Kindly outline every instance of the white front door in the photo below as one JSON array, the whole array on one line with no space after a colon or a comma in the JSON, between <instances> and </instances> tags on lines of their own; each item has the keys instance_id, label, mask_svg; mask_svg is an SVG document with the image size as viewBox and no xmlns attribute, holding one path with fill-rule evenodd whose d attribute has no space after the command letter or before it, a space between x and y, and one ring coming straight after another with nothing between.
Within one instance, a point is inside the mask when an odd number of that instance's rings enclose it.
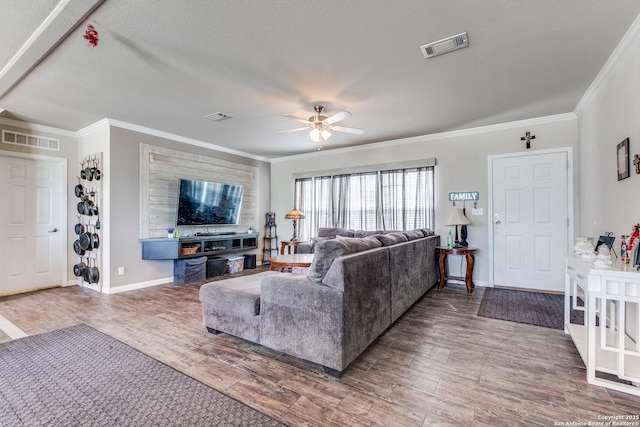
<instances>
[{"instance_id":1,"label":"white front door","mask_svg":"<svg viewBox=\"0 0 640 427\"><path fill-rule=\"evenodd\" d=\"M553 152L549 153L506 156L492 159L492 200L493 272L494 285L521 288L562 292L564 288L564 270L568 244L568 152Z\"/></svg>"},{"instance_id":2,"label":"white front door","mask_svg":"<svg viewBox=\"0 0 640 427\"><path fill-rule=\"evenodd\" d=\"M64 165L60 160L23 157L0 154L0 199L2 203L0 207L0 295L8 294L63 284L63 275L65 258L64 239L64 180Z\"/></svg>"}]
</instances>

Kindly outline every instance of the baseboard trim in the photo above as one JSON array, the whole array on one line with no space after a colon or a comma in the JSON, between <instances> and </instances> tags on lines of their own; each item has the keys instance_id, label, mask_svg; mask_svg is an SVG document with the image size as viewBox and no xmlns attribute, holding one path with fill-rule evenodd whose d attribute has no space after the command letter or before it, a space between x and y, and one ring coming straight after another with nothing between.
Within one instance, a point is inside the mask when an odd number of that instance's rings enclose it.
<instances>
[{"instance_id":1,"label":"baseboard trim","mask_svg":"<svg viewBox=\"0 0 640 427\"><path fill-rule=\"evenodd\" d=\"M154 286L170 283L172 283L174 279L172 275L171 277L164 278L148 281L119 286L111 288L107 288L103 286L103 293L113 294L135 290L141 289Z\"/></svg>"},{"instance_id":2,"label":"baseboard trim","mask_svg":"<svg viewBox=\"0 0 640 427\"><path fill-rule=\"evenodd\" d=\"M482 281L474 280L473 282L475 286L482 287L492 287L486 281ZM459 284L465 284L464 280L450 278L446 281L449 282Z\"/></svg>"}]
</instances>

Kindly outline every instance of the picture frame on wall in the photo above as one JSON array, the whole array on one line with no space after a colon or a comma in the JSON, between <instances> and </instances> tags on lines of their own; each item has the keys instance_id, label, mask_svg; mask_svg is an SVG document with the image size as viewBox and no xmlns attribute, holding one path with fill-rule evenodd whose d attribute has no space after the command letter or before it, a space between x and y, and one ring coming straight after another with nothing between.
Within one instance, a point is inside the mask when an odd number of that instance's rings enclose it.
<instances>
[{"instance_id":1,"label":"picture frame on wall","mask_svg":"<svg viewBox=\"0 0 640 427\"><path fill-rule=\"evenodd\" d=\"M629 178L630 174L629 151L629 138L627 138L621 142L617 146L617 177L618 181Z\"/></svg>"}]
</instances>

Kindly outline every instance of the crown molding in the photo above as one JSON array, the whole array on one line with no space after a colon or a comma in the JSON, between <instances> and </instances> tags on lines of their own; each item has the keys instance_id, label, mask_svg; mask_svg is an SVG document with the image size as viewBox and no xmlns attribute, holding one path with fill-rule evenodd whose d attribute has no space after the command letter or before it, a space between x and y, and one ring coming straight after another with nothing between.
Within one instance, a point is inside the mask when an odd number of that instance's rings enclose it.
<instances>
[{"instance_id":1,"label":"crown molding","mask_svg":"<svg viewBox=\"0 0 640 427\"><path fill-rule=\"evenodd\" d=\"M640 15L638 15L631 26L625 34L610 56L607 61L574 109L574 114L579 114L591 101L596 94L606 78L609 74L616 63L629 48L633 41L637 38L640 33Z\"/></svg>"},{"instance_id":2,"label":"crown molding","mask_svg":"<svg viewBox=\"0 0 640 427\"><path fill-rule=\"evenodd\" d=\"M519 127L523 127L577 119L576 112L567 113L485 126L392 140L354 146L274 158L269 158L181 136L113 119L105 118L77 131L71 131L0 117L0 123L20 128L50 133L62 136L80 138L95 132L105 127L112 126L183 143L269 163L273 163L321 156L364 151L372 149L450 138L466 136L511 129Z\"/></svg>"},{"instance_id":3,"label":"crown molding","mask_svg":"<svg viewBox=\"0 0 640 427\"><path fill-rule=\"evenodd\" d=\"M392 140L349 147L334 149L281 157L271 159L271 163L316 157L324 155L332 155L369 150L375 148L379 148L409 144L443 139L466 136L511 129L521 127L532 126L577 119L576 113L567 113L504 123L445 132Z\"/></svg>"},{"instance_id":4,"label":"crown molding","mask_svg":"<svg viewBox=\"0 0 640 427\"><path fill-rule=\"evenodd\" d=\"M24 129L35 130L63 136L78 138L84 137L100 130L106 127L112 126L166 139L191 145L252 159L269 163L270 159L265 157L256 155L206 142L185 137L113 119L105 118L98 121L77 131L70 131L22 121L0 117L0 124L4 124Z\"/></svg>"},{"instance_id":5,"label":"crown molding","mask_svg":"<svg viewBox=\"0 0 640 427\"><path fill-rule=\"evenodd\" d=\"M270 162L269 158L264 157L241 151L232 149L214 144L181 136L125 122L112 119L103 119L111 126L134 131L187 144L218 151L243 157L265 162Z\"/></svg>"},{"instance_id":6,"label":"crown molding","mask_svg":"<svg viewBox=\"0 0 640 427\"><path fill-rule=\"evenodd\" d=\"M0 124L2 124L19 128L54 134L59 136L72 137L77 137L76 132L48 126L26 122L18 120L5 118L0 117Z\"/></svg>"},{"instance_id":7,"label":"crown molding","mask_svg":"<svg viewBox=\"0 0 640 427\"><path fill-rule=\"evenodd\" d=\"M104 119L100 120L75 132L75 136L80 138L89 135L102 129L109 126L109 119Z\"/></svg>"}]
</instances>

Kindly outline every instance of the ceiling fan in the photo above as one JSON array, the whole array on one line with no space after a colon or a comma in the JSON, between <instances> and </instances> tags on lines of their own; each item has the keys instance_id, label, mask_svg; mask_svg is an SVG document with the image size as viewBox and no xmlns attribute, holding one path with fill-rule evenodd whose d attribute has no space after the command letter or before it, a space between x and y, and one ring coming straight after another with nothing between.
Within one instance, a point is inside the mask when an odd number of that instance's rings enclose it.
<instances>
[{"instance_id":1,"label":"ceiling fan","mask_svg":"<svg viewBox=\"0 0 640 427\"><path fill-rule=\"evenodd\" d=\"M315 142L322 142L327 140L331 135L331 131L336 131L357 134L362 134L365 130L340 126L334 124L351 116L350 112L344 110L327 117L323 115L324 107L317 104L314 108L316 114L306 119L301 118L288 114L281 115L295 120L308 125L304 127L277 132L278 133L286 133L307 130L309 130L310 139Z\"/></svg>"}]
</instances>

